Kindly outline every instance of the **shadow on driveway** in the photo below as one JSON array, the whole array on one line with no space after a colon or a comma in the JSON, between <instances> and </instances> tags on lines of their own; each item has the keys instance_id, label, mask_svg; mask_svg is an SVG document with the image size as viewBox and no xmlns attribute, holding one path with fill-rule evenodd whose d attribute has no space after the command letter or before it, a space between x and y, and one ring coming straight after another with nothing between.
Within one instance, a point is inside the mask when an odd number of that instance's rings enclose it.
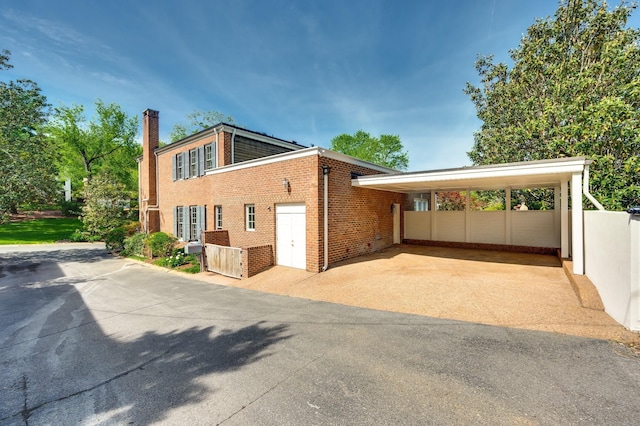
<instances>
[{"instance_id":1,"label":"shadow on driveway","mask_svg":"<svg viewBox=\"0 0 640 426\"><path fill-rule=\"evenodd\" d=\"M135 417L138 424L149 424L162 420L168 411L177 407L202 402L216 392L197 381L203 376L236 371L269 356L271 346L290 337L287 325L267 326L261 321L236 330L194 327L178 331L159 332L149 331L132 339L125 336L109 336L105 334L73 285L64 283L63 278L51 285L36 288L22 287L22 300L30 300L30 293L39 293L37 299L43 301L28 309L13 309L11 317L3 316L1 325L10 327L9 322L20 326L2 333L6 338L0 341L0 356L4 372L0 376L0 388L5 389L0 406L0 421L47 422L73 424L93 417L100 422L120 423ZM61 413L65 413L65 418L55 418Z\"/></svg>"}]
</instances>

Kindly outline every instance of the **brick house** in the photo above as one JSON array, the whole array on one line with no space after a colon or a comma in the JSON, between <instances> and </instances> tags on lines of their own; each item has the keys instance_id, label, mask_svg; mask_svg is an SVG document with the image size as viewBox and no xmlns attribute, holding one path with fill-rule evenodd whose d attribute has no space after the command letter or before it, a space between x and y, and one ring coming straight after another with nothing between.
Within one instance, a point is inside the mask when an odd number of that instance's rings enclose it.
<instances>
[{"instance_id":1,"label":"brick house","mask_svg":"<svg viewBox=\"0 0 640 426\"><path fill-rule=\"evenodd\" d=\"M401 209L406 194L352 186L353 177L394 173L393 170L319 147L308 147L227 124L222 123L163 147L159 147L159 112L147 109L143 114L143 154L139 161L140 221L145 232L165 231L184 241L200 240L204 234L204 242L243 248L243 260L244 276L250 276L273 264L295 267L318 272L337 262L382 249L401 242Z\"/></svg>"}]
</instances>

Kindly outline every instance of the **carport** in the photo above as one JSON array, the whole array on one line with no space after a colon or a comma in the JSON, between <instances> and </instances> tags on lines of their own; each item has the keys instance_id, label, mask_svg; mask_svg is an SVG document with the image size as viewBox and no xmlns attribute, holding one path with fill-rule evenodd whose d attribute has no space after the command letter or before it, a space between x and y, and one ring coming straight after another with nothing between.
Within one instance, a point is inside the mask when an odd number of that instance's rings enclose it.
<instances>
[{"instance_id":1,"label":"carport","mask_svg":"<svg viewBox=\"0 0 640 426\"><path fill-rule=\"evenodd\" d=\"M582 194L601 210L601 205L589 194L588 187L590 161L583 156L557 159L429 171L401 173L389 175L360 176L352 179L352 185L357 187L410 194L429 193L428 211L404 212L404 239L460 242L474 244L493 244L510 246L521 245L542 246L558 248L563 258L573 258L573 274L584 275L583 223ZM510 210L511 189L523 189L528 188L554 188L554 211L537 211L517 212ZM505 211L470 211L470 191L505 190ZM465 191L467 197L465 211L455 212L442 212L431 209L436 205L435 197L437 192ZM571 210L569 210L569 187L571 192Z\"/></svg>"}]
</instances>

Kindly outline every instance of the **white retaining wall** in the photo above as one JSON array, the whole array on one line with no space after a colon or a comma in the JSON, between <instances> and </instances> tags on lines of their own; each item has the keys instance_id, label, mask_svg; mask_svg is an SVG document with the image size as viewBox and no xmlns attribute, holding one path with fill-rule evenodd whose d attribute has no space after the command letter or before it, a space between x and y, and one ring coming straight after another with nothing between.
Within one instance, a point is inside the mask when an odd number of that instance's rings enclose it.
<instances>
[{"instance_id":1,"label":"white retaining wall","mask_svg":"<svg viewBox=\"0 0 640 426\"><path fill-rule=\"evenodd\" d=\"M585 273L596 287L600 295L606 311L610 316L630 330L640 331L640 216L632 216L625 212L584 211Z\"/></svg>"}]
</instances>

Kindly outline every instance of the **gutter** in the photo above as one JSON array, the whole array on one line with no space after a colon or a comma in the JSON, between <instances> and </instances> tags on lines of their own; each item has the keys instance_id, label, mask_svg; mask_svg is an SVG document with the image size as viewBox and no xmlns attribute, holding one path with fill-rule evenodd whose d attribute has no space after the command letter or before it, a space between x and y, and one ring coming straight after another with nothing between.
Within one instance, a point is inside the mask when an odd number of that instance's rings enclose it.
<instances>
[{"instance_id":1,"label":"gutter","mask_svg":"<svg viewBox=\"0 0 640 426\"><path fill-rule=\"evenodd\" d=\"M585 164L583 183L583 193L596 208L600 211L605 211L605 209L593 196L589 191L589 167L590 161Z\"/></svg>"},{"instance_id":2,"label":"gutter","mask_svg":"<svg viewBox=\"0 0 640 426\"><path fill-rule=\"evenodd\" d=\"M323 178L323 244L323 250L324 264L322 268L322 272L325 272L328 268L329 259L328 258L328 176L331 170L331 167L324 165L326 166L322 166Z\"/></svg>"}]
</instances>

